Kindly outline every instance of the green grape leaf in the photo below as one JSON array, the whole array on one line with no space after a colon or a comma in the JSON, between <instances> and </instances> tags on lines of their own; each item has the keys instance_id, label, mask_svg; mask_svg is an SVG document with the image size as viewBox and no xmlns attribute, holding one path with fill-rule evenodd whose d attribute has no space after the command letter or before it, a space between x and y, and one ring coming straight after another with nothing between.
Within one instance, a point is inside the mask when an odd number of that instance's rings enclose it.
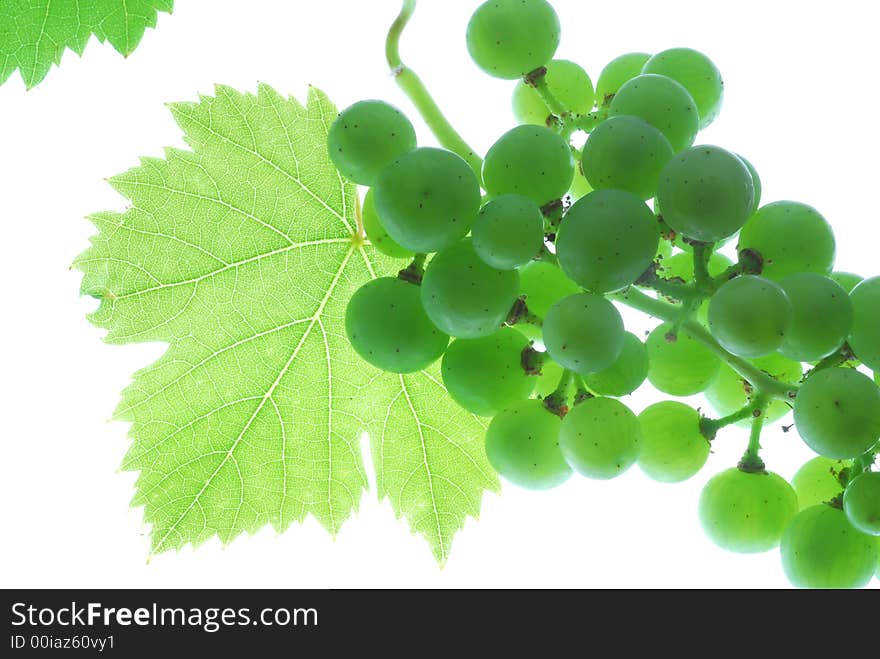
<instances>
[{"instance_id":1,"label":"green grape leaf","mask_svg":"<svg viewBox=\"0 0 880 659\"><path fill-rule=\"evenodd\" d=\"M322 92L311 88L306 106L262 84L255 96L219 86L214 96L170 107L192 150L167 149L164 159L143 159L140 166L111 179L111 184L133 204L125 213L104 212L90 218L100 231L74 265L84 273L82 291L101 300L91 322L107 331L106 341L115 344L154 341L170 344L165 356L135 375L114 416L130 423L133 442L122 467L139 473L133 505L144 507L155 553L218 536L224 543L269 524L279 531L311 514L334 535L356 508L368 483L359 440L368 431L379 495L428 540L438 561L447 559L453 535L469 516L477 517L483 491L499 487L483 450L484 422L458 408L444 390L436 367L406 376L381 373L356 356L344 335L344 312L348 299L366 280L395 272L402 266L357 239L357 189L338 175L327 154L325 137L337 110Z\"/></svg>"},{"instance_id":2,"label":"green grape leaf","mask_svg":"<svg viewBox=\"0 0 880 659\"><path fill-rule=\"evenodd\" d=\"M42 82L53 64L59 64L65 50L69 48L81 56L91 36L95 35L100 42L108 41L120 53L126 56L132 53L140 41L146 28L156 26L158 12L172 12L173 0L0 0L0 84L6 81L15 70L19 70L26 87L31 88Z\"/></svg>"}]
</instances>

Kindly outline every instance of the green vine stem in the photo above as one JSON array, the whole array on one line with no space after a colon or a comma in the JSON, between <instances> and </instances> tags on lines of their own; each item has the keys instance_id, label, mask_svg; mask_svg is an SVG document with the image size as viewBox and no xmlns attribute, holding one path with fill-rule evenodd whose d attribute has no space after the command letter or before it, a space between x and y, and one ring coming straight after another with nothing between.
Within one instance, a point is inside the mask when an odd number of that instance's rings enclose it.
<instances>
[{"instance_id":1,"label":"green vine stem","mask_svg":"<svg viewBox=\"0 0 880 659\"><path fill-rule=\"evenodd\" d=\"M713 253L714 244L710 243L704 243L700 242L692 244L693 250L694 270L695 284L696 290L705 296L711 295L714 291L714 282L709 272L709 262Z\"/></svg>"},{"instance_id":2,"label":"green vine stem","mask_svg":"<svg viewBox=\"0 0 880 659\"><path fill-rule=\"evenodd\" d=\"M565 369L555 390L545 398L543 402L546 409L555 414L561 417L565 416L569 410L568 403L571 386L574 381L575 375L572 371Z\"/></svg>"},{"instance_id":3,"label":"green vine stem","mask_svg":"<svg viewBox=\"0 0 880 659\"><path fill-rule=\"evenodd\" d=\"M766 467L759 454L760 450L760 439L766 414L766 400L762 407L757 410L758 414L753 418L748 448L738 466L741 470L753 473L757 473L764 472Z\"/></svg>"},{"instance_id":4,"label":"green vine stem","mask_svg":"<svg viewBox=\"0 0 880 659\"><path fill-rule=\"evenodd\" d=\"M427 254L416 254L409 266L404 269L399 271L398 277L403 280L413 284L420 285L424 276L425 266L427 258Z\"/></svg>"},{"instance_id":5,"label":"green vine stem","mask_svg":"<svg viewBox=\"0 0 880 659\"><path fill-rule=\"evenodd\" d=\"M482 187L482 159L464 140L454 128L445 116L419 76L402 62L399 47L400 39L416 8L416 0L403 0L402 9L389 30L386 42L386 58L398 85L411 101L434 135L443 147L463 158L473 170Z\"/></svg>"},{"instance_id":6,"label":"green vine stem","mask_svg":"<svg viewBox=\"0 0 880 659\"><path fill-rule=\"evenodd\" d=\"M732 354L723 348L702 325L690 319L681 325L692 338L703 344L752 385L755 390L770 397L783 399L790 402L796 395L797 387L780 382L746 360ZM666 322L674 323L680 318L681 308L647 296L633 287L622 293L612 294L610 298L628 306Z\"/></svg>"}]
</instances>

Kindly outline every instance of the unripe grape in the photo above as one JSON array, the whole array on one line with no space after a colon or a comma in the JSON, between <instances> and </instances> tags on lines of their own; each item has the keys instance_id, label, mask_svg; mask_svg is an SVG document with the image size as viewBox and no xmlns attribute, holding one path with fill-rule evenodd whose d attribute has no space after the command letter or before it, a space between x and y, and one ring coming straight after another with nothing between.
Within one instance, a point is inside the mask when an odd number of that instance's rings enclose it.
<instances>
[{"instance_id":1,"label":"unripe grape","mask_svg":"<svg viewBox=\"0 0 880 659\"><path fill-rule=\"evenodd\" d=\"M365 195L362 208L362 218L366 236L378 251L393 258L406 258L414 256L414 252L399 245L390 237L382 224L375 207L373 190L371 188Z\"/></svg>"},{"instance_id":2,"label":"unripe grape","mask_svg":"<svg viewBox=\"0 0 880 659\"><path fill-rule=\"evenodd\" d=\"M580 287L568 278L558 266L544 261L533 261L520 269L520 289L525 298L529 311L540 317L544 318L552 306L562 299L580 292Z\"/></svg>"},{"instance_id":3,"label":"unripe grape","mask_svg":"<svg viewBox=\"0 0 880 659\"><path fill-rule=\"evenodd\" d=\"M490 336L473 339L456 339L447 348L442 361L442 375L444 383L453 399L461 406L474 414L491 417L519 400L527 399L534 389L537 378L525 373L522 363L522 356L530 342L514 328L505 327Z\"/></svg>"},{"instance_id":4,"label":"unripe grape","mask_svg":"<svg viewBox=\"0 0 880 659\"><path fill-rule=\"evenodd\" d=\"M647 350L644 343L636 336L627 332L624 338L623 346L619 356L612 365L605 369L583 376L584 381L590 390L600 395L618 397L629 395L638 389L648 377L649 361Z\"/></svg>"},{"instance_id":5,"label":"unripe grape","mask_svg":"<svg viewBox=\"0 0 880 659\"><path fill-rule=\"evenodd\" d=\"M777 547L788 524L798 511L798 498L791 486L779 476L768 472L751 473L735 468L723 472L712 478L703 489L699 504L699 515L705 533L717 545L723 549L738 553L759 553Z\"/></svg>"},{"instance_id":6,"label":"unripe grape","mask_svg":"<svg viewBox=\"0 0 880 659\"><path fill-rule=\"evenodd\" d=\"M474 250L470 239L465 239L435 255L426 270L421 287L421 297L424 308L432 322L445 333L460 338L476 338L493 334L499 330L507 318L517 298L519 289L519 277L517 271L502 271L494 269L481 260Z\"/></svg>"},{"instance_id":7,"label":"unripe grape","mask_svg":"<svg viewBox=\"0 0 880 659\"><path fill-rule=\"evenodd\" d=\"M855 528L864 533L874 536L880 536L880 472L870 472L859 475L848 484L844 494L843 502L844 510L849 521Z\"/></svg>"},{"instance_id":8,"label":"unripe grape","mask_svg":"<svg viewBox=\"0 0 880 659\"><path fill-rule=\"evenodd\" d=\"M724 85L720 72L711 60L700 52L687 48L674 48L660 52L647 61L643 69L643 73L665 75L675 80L687 89L697 105L700 117L700 127L705 128L712 123L720 111L723 99Z\"/></svg>"},{"instance_id":9,"label":"unripe grape","mask_svg":"<svg viewBox=\"0 0 880 659\"><path fill-rule=\"evenodd\" d=\"M480 189L475 174L463 159L449 151L433 148L419 148L398 157L381 172L375 186L375 204L381 223L393 240L403 247L418 253L428 253L445 249L466 235L476 219L480 206Z\"/></svg>"},{"instance_id":10,"label":"unripe grape","mask_svg":"<svg viewBox=\"0 0 880 659\"><path fill-rule=\"evenodd\" d=\"M544 220L541 211L533 201L521 195L503 195L492 200L482 208L472 229L473 246L477 253L488 265L500 270L510 270L523 266L528 263L537 255L544 243Z\"/></svg>"},{"instance_id":11,"label":"unripe grape","mask_svg":"<svg viewBox=\"0 0 880 659\"><path fill-rule=\"evenodd\" d=\"M517 79L550 62L559 44L560 28L558 16L550 4L544 0L489 0L480 6L471 17L467 29L466 38L468 50L475 63L489 75L504 79Z\"/></svg>"},{"instance_id":12,"label":"unripe grape","mask_svg":"<svg viewBox=\"0 0 880 659\"><path fill-rule=\"evenodd\" d=\"M600 296L588 292L564 298L553 306L547 314L543 325L544 341L548 352L554 361L566 368L581 374L593 373L610 367L619 356L623 347L625 333L621 316L612 303Z\"/></svg>"},{"instance_id":13,"label":"unripe grape","mask_svg":"<svg viewBox=\"0 0 880 659\"><path fill-rule=\"evenodd\" d=\"M849 294L864 280L864 278L856 274L845 272L833 272L828 276L837 283Z\"/></svg>"},{"instance_id":14,"label":"unripe grape","mask_svg":"<svg viewBox=\"0 0 880 659\"><path fill-rule=\"evenodd\" d=\"M646 200L655 196L661 171L673 156L672 147L662 132L638 117L621 115L609 118L598 125L591 133L584 147L582 157L582 168L586 178L594 189L616 189L628 191Z\"/></svg>"},{"instance_id":15,"label":"unripe grape","mask_svg":"<svg viewBox=\"0 0 880 659\"><path fill-rule=\"evenodd\" d=\"M596 84L596 99L599 106L605 105L618 91L625 83L641 74L642 69L651 56L646 53L635 52L619 56L607 64L601 72Z\"/></svg>"},{"instance_id":16,"label":"unripe grape","mask_svg":"<svg viewBox=\"0 0 880 659\"><path fill-rule=\"evenodd\" d=\"M540 207L563 197L571 187L574 177L574 162L569 144L560 136L546 127L527 125L516 127L503 135L487 152L483 168L483 177L486 190L493 197L508 194L519 194L530 198Z\"/></svg>"},{"instance_id":17,"label":"unripe grape","mask_svg":"<svg viewBox=\"0 0 880 659\"><path fill-rule=\"evenodd\" d=\"M662 392L675 396L688 396L702 392L716 379L722 364L718 357L702 344L694 339L685 331L679 331L671 342L673 328L669 323L657 327L648 337L646 345L649 362L648 378L653 386Z\"/></svg>"},{"instance_id":18,"label":"unripe grape","mask_svg":"<svg viewBox=\"0 0 880 659\"><path fill-rule=\"evenodd\" d=\"M739 157L721 148L705 146L696 146L676 154L669 162L660 175L657 197L665 221L672 229L686 237L705 242L718 242L734 234L746 224L754 209L754 183L747 167Z\"/></svg>"},{"instance_id":19,"label":"unripe grape","mask_svg":"<svg viewBox=\"0 0 880 659\"><path fill-rule=\"evenodd\" d=\"M789 275L804 272L829 273L833 266L836 248L832 229L824 217L811 207L797 202L781 201L763 206L750 218L743 228L739 240L739 251L749 250L760 257L763 265L762 276L777 281Z\"/></svg>"},{"instance_id":20,"label":"unripe grape","mask_svg":"<svg viewBox=\"0 0 880 659\"><path fill-rule=\"evenodd\" d=\"M835 589L863 587L871 580L876 568L878 547L875 538L859 531L852 526L842 510L825 504L820 504L801 511L794 518L783 535L780 547L784 571L792 584L800 588L828 588Z\"/></svg>"},{"instance_id":21,"label":"unripe grape","mask_svg":"<svg viewBox=\"0 0 880 659\"><path fill-rule=\"evenodd\" d=\"M790 358L802 362L818 361L835 352L847 339L853 324L853 306L847 293L841 286L826 276L816 273L798 273L785 277L779 283L793 305L793 321L785 336L780 352Z\"/></svg>"},{"instance_id":22,"label":"unripe grape","mask_svg":"<svg viewBox=\"0 0 880 659\"><path fill-rule=\"evenodd\" d=\"M621 190L597 190L575 203L564 217L557 239L557 252L562 269L571 279L585 288L597 293L616 291L631 285L649 268L657 251L660 239L656 219L646 204L637 196Z\"/></svg>"},{"instance_id":23,"label":"unripe grape","mask_svg":"<svg viewBox=\"0 0 880 659\"><path fill-rule=\"evenodd\" d=\"M808 508L821 503L827 503L843 494L844 487L841 483L841 471L850 468L851 463L819 456L808 461L797 471L792 480L792 484L797 494L800 509Z\"/></svg>"},{"instance_id":24,"label":"unripe grape","mask_svg":"<svg viewBox=\"0 0 880 659\"><path fill-rule=\"evenodd\" d=\"M710 443L702 434L700 428L700 416L697 411L681 403L669 401L653 405L645 409L639 416L642 429L642 447L638 462L640 468L651 479L666 483L674 483L686 480L695 475L705 464L710 452Z\"/></svg>"},{"instance_id":25,"label":"unripe grape","mask_svg":"<svg viewBox=\"0 0 880 659\"><path fill-rule=\"evenodd\" d=\"M421 370L437 360L447 347L449 337L437 329L428 318L421 304L418 287L400 279L387 277L371 281L361 287L350 299L346 312L346 333L352 345L361 357L381 370L397 373L407 373Z\"/></svg>"},{"instance_id":26,"label":"unripe grape","mask_svg":"<svg viewBox=\"0 0 880 659\"><path fill-rule=\"evenodd\" d=\"M413 126L401 111L382 101L369 100L356 103L342 112L330 127L328 135L328 153L335 166L343 176L360 185L372 186L382 169L396 158L416 147L416 136Z\"/></svg>"},{"instance_id":27,"label":"unripe grape","mask_svg":"<svg viewBox=\"0 0 880 659\"><path fill-rule=\"evenodd\" d=\"M541 401L533 399L517 403L495 416L489 426L486 437L486 454L491 465L502 477L514 484L527 489L541 490L555 487L566 481L571 476L571 470L559 447L560 418L546 409Z\"/></svg>"},{"instance_id":28,"label":"unripe grape","mask_svg":"<svg viewBox=\"0 0 880 659\"><path fill-rule=\"evenodd\" d=\"M609 106L609 116L629 115L641 118L662 132L668 140L676 153L688 148L693 142L699 129L699 113L693 99L685 88L677 82L666 76L650 74L636 76L623 84L614 96Z\"/></svg>"},{"instance_id":29,"label":"unripe grape","mask_svg":"<svg viewBox=\"0 0 880 659\"><path fill-rule=\"evenodd\" d=\"M829 458L845 459L858 457L870 449L880 438L880 388L868 377L853 369L847 368L829 368L810 375L798 392L794 408L795 424L800 435L807 445L817 453Z\"/></svg>"},{"instance_id":30,"label":"unripe grape","mask_svg":"<svg viewBox=\"0 0 880 659\"><path fill-rule=\"evenodd\" d=\"M792 305L783 289L772 281L756 276L748 275L738 277L727 282L719 288L710 301L708 318L710 331L722 346L736 355L748 358L762 357L775 351L782 345L793 318Z\"/></svg>"},{"instance_id":31,"label":"unripe grape","mask_svg":"<svg viewBox=\"0 0 880 659\"><path fill-rule=\"evenodd\" d=\"M568 413L562 423L559 441L561 450L569 465L580 474L595 479L607 480L618 476L630 468L638 458L641 439L641 428L637 417L624 405L615 399L599 397L588 399L574 406Z\"/></svg>"},{"instance_id":32,"label":"unripe grape","mask_svg":"<svg viewBox=\"0 0 880 659\"><path fill-rule=\"evenodd\" d=\"M850 338L850 345L858 358L867 366L875 371L880 371L880 277L876 277L863 281L854 288L851 294L851 299L854 311L854 319L852 331Z\"/></svg>"}]
</instances>

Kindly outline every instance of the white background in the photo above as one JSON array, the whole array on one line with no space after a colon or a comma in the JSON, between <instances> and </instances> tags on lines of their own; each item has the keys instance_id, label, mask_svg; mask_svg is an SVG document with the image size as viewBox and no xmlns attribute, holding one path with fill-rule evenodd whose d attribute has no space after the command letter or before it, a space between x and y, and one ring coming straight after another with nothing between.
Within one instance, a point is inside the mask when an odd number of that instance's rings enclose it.
<instances>
[{"instance_id":1,"label":"white background","mask_svg":"<svg viewBox=\"0 0 880 659\"><path fill-rule=\"evenodd\" d=\"M4 241L0 272L5 301L0 331L2 404L0 470L0 585L7 587L89 586L96 587L472 587L787 587L777 552L756 556L727 555L704 539L694 511L701 486L711 475L734 464L748 441L742 430L723 433L704 472L691 482L671 487L649 482L636 468L610 484L574 479L554 492L537 494L505 487L503 496L486 495L480 522L469 519L444 570L437 568L426 545L371 494L334 541L312 520L280 536L268 529L222 548L217 541L147 560L148 538L140 510L127 507L136 475L116 472L128 443L125 424L106 422L132 372L161 355L162 345L108 347L84 318L95 302L78 298L79 274L68 267L93 231L84 215L126 205L102 179L136 165L138 156L162 156L162 146L184 146L164 102L195 99L219 82L252 91L261 80L302 99L308 82L324 88L341 107L362 98L384 98L414 113L387 73L383 61L384 32L398 10L398 1L179 0L174 16L160 15L159 25L126 62L109 47L91 43L82 60L69 52L38 88L26 93L17 75L0 89L0 217ZM699 139L736 150L752 160L764 179L765 201L789 198L812 203L833 222L839 242L839 268L870 275L879 272L880 218L876 206L880 136L877 129L876 24L873 3L850 1L614 1L555 0L564 28L559 56L580 61L596 80L603 64L622 52L688 45L710 54L724 74L728 99L719 120ZM507 99L512 84L488 79L468 61L463 30L476 1L423 0L403 43L404 58L423 76L462 133L482 151L513 123ZM766 433L764 455L770 467L788 478L810 455L795 434L784 435L776 426ZM659 397L650 389L630 402L637 411ZM651 327L643 319L627 316L633 332ZM419 122L422 143L432 139Z\"/></svg>"}]
</instances>

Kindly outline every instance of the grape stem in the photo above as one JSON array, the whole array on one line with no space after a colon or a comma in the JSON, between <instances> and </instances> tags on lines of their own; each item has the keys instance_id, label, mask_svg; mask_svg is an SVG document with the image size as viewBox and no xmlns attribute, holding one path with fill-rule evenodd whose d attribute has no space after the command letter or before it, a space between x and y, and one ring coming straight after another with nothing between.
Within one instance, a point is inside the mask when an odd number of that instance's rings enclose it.
<instances>
[{"instance_id":1,"label":"grape stem","mask_svg":"<svg viewBox=\"0 0 880 659\"><path fill-rule=\"evenodd\" d=\"M760 417L765 417L767 408L772 398L762 394L759 394L750 400L745 406L733 413L724 417L717 419L712 419L705 417L701 418L700 423L700 428L701 432L709 441L713 441L721 429L747 419L756 419Z\"/></svg>"},{"instance_id":2,"label":"grape stem","mask_svg":"<svg viewBox=\"0 0 880 659\"><path fill-rule=\"evenodd\" d=\"M482 188L482 160L464 140L447 119L419 76L402 62L399 46L400 39L416 8L416 0L403 0L402 9L389 30L386 41L386 59L398 85L414 105L436 138L444 148L455 153L464 159L473 170Z\"/></svg>"},{"instance_id":3,"label":"grape stem","mask_svg":"<svg viewBox=\"0 0 880 659\"><path fill-rule=\"evenodd\" d=\"M782 399L790 402L797 395L797 386L784 383L769 375L746 360L730 353L721 346L701 324L693 320L689 320L682 323L682 328L694 339L703 344L733 369L737 373L751 384L754 390L769 397ZM681 308L653 298L632 287L623 292L610 295L611 299L666 322L674 323L680 318Z\"/></svg>"},{"instance_id":4,"label":"grape stem","mask_svg":"<svg viewBox=\"0 0 880 659\"><path fill-rule=\"evenodd\" d=\"M814 374L823 370L837 367L847 362L855 359L853 352L848 343L844 343L839 349L827 357L823 359L812 369L804 376L804 381Z\"/></svg>"},{"instance_id":5,"label":"grape stem","mask_svg":"<svg viewBox=\"0 0 880 659\"><path fill-rule=\"evenodd\" d=\"M766 402L764 402L764 407L760 409L760 413L753 418L748 448L738 466L741 470L752 473L759 473L765 471L765 465L759 456L760 446L760 438L766 414Z\"/></svg>"},{"instance_id":6,"label":"grape stem","mask_svg":"<svg viewBox=\"0 0 880 659\"><path fill-rule=\"evenodd\" d=\"M589 399L595 398L595 395L586 384L582 376L575 374L574 382L576 389L573 405L577 405Z\"/></svg>"},{"instance_id":7,"label":"grape stem","mask_svg":"<svg viewBox=\"0 0 880 659\"><path fill-rule=\"evenodd\" d=\"M524 76L523 81L534 88L551 113L546 123L567 139L575 132L579 130L589 133L608 116L607 109L603 108L586 114L577 114L570 111L553 93L550 89L546 79L547 67L542 67Z\"/></svg>"},{"instance_id":8,"label":"grape stem","mask_svg":"<svg viewBox=\"0 0 880 659\"><path fill-rule=\"evenodd\" d=\"M564 418L568 411L568 405L569 391L576 375L572 371L565 369L555 390L544 399L543 403L545 408L554 414Z\"/></svg>"},{"instance_id":9,"label":"grape stem","mask_svg":"<svg viewBox=\"0 0 880 659\"><path fill-rule=\"evenodd\" d=\"M709 273L709 262L713 252L714 244L710 243L696 242L692 244L693 251L695 286L697 291L704 296L709 296L713 294L715 289L714 282Z\"/></svg>"}]
</instances>

